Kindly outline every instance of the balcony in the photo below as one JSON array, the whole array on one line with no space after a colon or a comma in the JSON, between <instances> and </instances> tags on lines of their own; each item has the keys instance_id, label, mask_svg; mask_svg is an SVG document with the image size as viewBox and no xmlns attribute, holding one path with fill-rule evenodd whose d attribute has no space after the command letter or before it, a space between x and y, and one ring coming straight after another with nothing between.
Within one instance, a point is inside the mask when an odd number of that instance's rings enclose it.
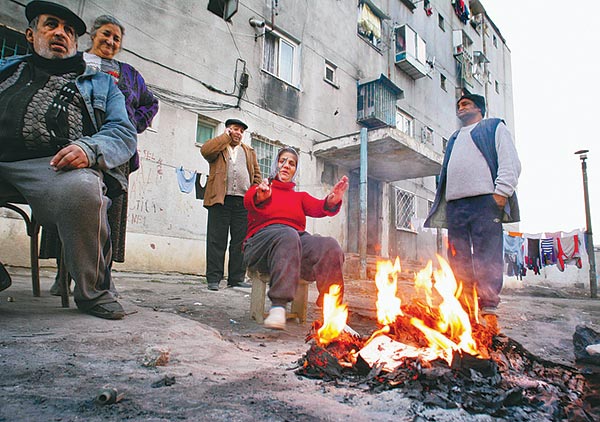
<instances>
[{"instance_id":1,"label":"balcony","mask_svg":"<svg viewBox=\"0 0 600 422\"><path fill-rule=\"evenodd\" d=\"M403 98L403 90L401 89L385 76L382 73L379 78L373 79L363 79L358 82L357 105L357 122L362 125L368 128L377 128L387 126L395 126L396 112L396 100Z\"/></svg>"},{"instance_id":2,"label":"balcony","mask_svg":"<svg viewBox=\"0 0 600 422\"><path fill-rule=\"evenodd\" d=\"M428 145L406 134L393 126L368 131L367 139L368 173L369 177L387 182L437 175L440 171L443 157ZM322 141L315 144L313 152L315 156L333 164L351 170L360 168L360 134L352 134L346 136Z\"/></svg>"},{"instance_id":3,"label":"balcony","mask_svg":"<svg viewBox=\"0 0 600 422\"><path fill-rule=\"evenodd\" d=\"M426 63L426 43L409 25L405 25L394 28L395 50L395 65L414 80L419 79L427 75L429 67Z\"/></svg>"}]
</instances>

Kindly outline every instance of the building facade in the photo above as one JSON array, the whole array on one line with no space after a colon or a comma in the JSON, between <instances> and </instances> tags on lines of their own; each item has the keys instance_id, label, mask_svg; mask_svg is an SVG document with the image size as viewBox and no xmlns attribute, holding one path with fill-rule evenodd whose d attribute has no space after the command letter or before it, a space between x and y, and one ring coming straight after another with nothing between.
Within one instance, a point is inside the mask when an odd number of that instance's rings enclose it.
<instances>
[{"instance_id":1,"label":"building facade","mask_svg":"<svg viewBox=\"0 0 600 422\"><path fill-rule=\"evenodd\" d=\"M514 134L510 50L480 1L342 0L171 0L117 1L55 0L77 12L89 24L100 14L112 14L126 26L122 52L116 57L137 67L160 100L160 110L149 130L139 136L140 169L130 177L126 262L116 268L137 271L174 271L203 275L207 211L193 193L185 194L179 188L175 170L183 168L186 175L206 178L208 164L199 153L201 144L224 130L223 122L230 117L240 118L249 125L244 141L256 149L262 171L267 175L277 147L288 144L300 151L298 188L323 197L343 174L352 180L347 199L338 217L308 221L307 230L336 237L348 253L348 263L361 254L421 261L432 257L444 242L434 231L423 230L422 225L432 202L446 140L459 125L455 115L455 102L464 90L486 96L489 116L502 117ZM9 211L0 211L0 258L7 264L28 266L27 238L21 222ZM3 57L28 51L23 36L26 25L22 3L5 0L0 6L0 32ZM90 46L88 35L80 38L80 51Z\"/></svg>"}]
</instances>

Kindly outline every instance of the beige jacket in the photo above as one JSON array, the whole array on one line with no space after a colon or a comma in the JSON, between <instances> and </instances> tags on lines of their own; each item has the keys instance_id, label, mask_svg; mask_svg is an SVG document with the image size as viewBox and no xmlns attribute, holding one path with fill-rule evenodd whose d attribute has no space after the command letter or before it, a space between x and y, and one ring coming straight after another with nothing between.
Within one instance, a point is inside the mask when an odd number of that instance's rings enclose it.
<instances>
[{"instance_id":1,"label":"beige jacket","mask_svg":"<svg viewBox=\"0 0 600 422\"><path fill-rule=\"evenodd\" d=\"M208 207L217 204L224 204L224 200L227 188L227 168L229 157L229 153L227 147L231 143L231 139L229 135L224 133L207 141L201 148L201 153L205 159L209 162L209 175L207 180L203 206ZM246 158L247 167L250 178L251 184L259 184L262 178L255 150L242 142L241 147L243 148Z\"/></svg>"}]
</instances>

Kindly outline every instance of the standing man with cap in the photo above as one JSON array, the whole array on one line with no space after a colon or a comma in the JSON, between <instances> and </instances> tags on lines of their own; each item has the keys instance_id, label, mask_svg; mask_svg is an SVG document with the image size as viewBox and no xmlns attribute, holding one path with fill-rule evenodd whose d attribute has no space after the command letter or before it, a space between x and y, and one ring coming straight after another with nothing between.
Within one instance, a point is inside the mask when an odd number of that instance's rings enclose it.
<instances>
[{"instance_id":1,"label":"standing man with cap","mask_svg":"<svg viewBox=\"0 0 600 422\"><path fill-rule=\"evenodd\" d=\"M217 291L224 274L225 253L229 236L232 237L229 244L228 287L252 287L245 280L246 269L243 264L242 243L247 233L247 212L243 203L244 195L251 185L259 184L262 178L255 151L250 147L242 142L244 131L249 127L239 119L228 119L225 123L226 128L223 134L207 141L201 148L201 153L210 165L204 200L204 205L208 210L206 253L206 276L209 290Z\"/></svg>"},{"instance_id":2,"label":"standing man with cap","mask_svg":"<svg viewBox=\"0 0 600 422\"><path fill-rule=\"evenodd\" d=\"M25 198L41 225L56 226L64 248L67 269L75 281L74 298L79 310L104 319L121 319L126 314L109 289L111 275L108 265L111 258L111 247L107 217L107 209L110 203L107 191L126 191L127 180L117 167L132 158L136 148L136 132L128 117L123 95L109 75L86 68L82 54L77 52L77 38L87 31L84 22L68 8L52 2L32 1L24 9L29 23L25 35L33 51L31 55L12 57L0 63L0 179L14 186Z\"/></svg>"},{"instance_id":3,"label":"standing man with cap","mask_svg":"<svg viewBox=\"0 0 600 422\"><path fill-rule=\"evenodd\" d=\"M500 301L499 295L503 284L503 234L502 223L519 222L519 210L515 191L520 173L521 166L512 137L503 120L495 118L484 119L486 107L484 97L474 94L465 94L457 101L457 116L463 127L455 132L448 141L433 207L425 223L425 227L448 228L448 258L458 282L462 282L467 293L476 288L481 315L488 324L497 330L496 308Z\"/></svg>"}]
</instances>

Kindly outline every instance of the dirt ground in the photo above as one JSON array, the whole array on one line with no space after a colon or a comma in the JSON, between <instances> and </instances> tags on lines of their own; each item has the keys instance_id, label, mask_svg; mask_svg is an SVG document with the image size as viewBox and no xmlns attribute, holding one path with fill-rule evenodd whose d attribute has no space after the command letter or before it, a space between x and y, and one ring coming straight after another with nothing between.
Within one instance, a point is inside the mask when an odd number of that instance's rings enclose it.
<instances>
[{"instance_id":1,"label":"dirt ground","mask_svg":"<svg viewBox=\"0 0 600 422\"><path fill-rule=\"evenodd\" d=\"M299 377L293 371L309 346L303 341L312 321L319 318L313 303L317 296L314 284L310 289L309 322L302 325L290 321L285 332L267 330L249 319L250 289L223 289L217 292L208 291L204 278L185 275L115 273L115 282L121 294L121 303L129 314L123 321L106 321L78 312L72 303L69 309L60 308L60 298L48 295L52 272L42 271L42 298L33 298L29 269L9 268L14 286L0 293L0 421L91 421L116 420L171 421L175 420L208 421L483 421L499 420L486 415L472 415L460 409L443 410L427 407L392 390L375 394L358 388ZM532 287L516 292L503 292L499 313L502 331L525 346L531 352L546 359L574 366L572 337L576 326L581 323L600 332L600 301L587 298L584 290L558 291L541 287ZM374 282L348 280L346 298L350 311L349 324L362 335L369 335L375 327ZM99 392L105 385L116 389L123 397L117 404L101 405L94 403ZM145 366L158 351L169 351L169 360L165 366Z\"/></svg>"}]
</instances>

